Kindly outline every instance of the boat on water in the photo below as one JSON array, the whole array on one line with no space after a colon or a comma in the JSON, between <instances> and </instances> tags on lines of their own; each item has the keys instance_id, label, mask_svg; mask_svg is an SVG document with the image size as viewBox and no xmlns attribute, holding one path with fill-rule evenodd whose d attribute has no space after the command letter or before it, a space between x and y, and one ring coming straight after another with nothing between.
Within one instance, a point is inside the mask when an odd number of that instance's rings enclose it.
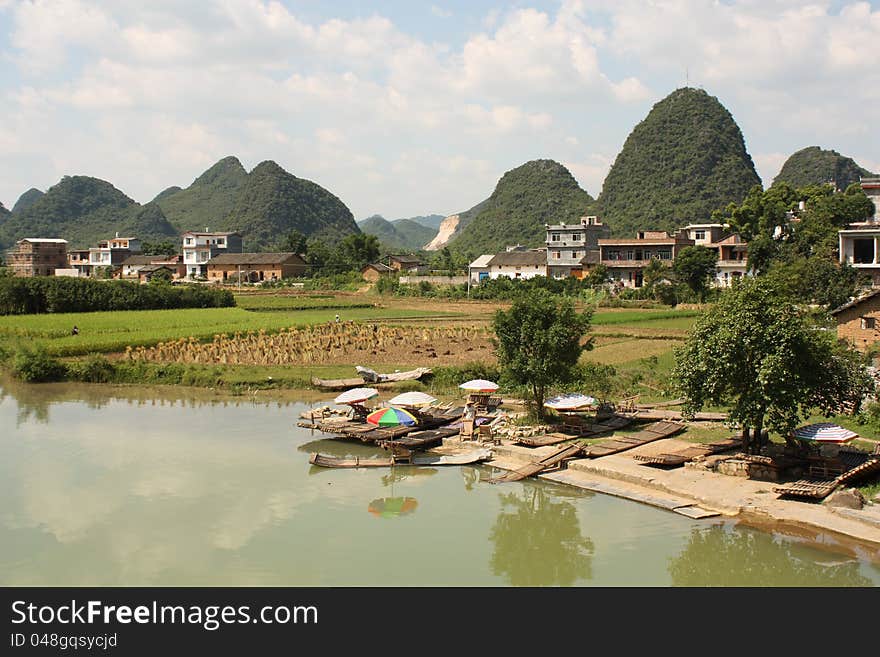
<instances>
[{"instance_id":1,"label":"boat on water","mask_svg":"<svg viewBox=\"0 0 880 657\"><path fill-rule=\"evenodd\" d=\"M378 458L374 457L366 458L344 458L318 453L311 453L309 463L316 466L330 468L390 467L396 464L420 466L439 466L468 465L492 459L492 449L482 448L459 454L450 455L428 454L414 455L403 461L393 458Z\"/></svg>"},{"instance_id":2,"label":"boat on water","mask_svg":"<svg viewBox=\"0 0 880 657\"><path fill-rule=\"evenodd\" d=\"M367 368L358 367L359 377L343 379L321 379L316 377L312 377L312 384L317 387L330 390L341 390L359 387L367 383L374 385L392 384L399 381L416 380L432 374L432 369L423 367L403 372L397 372L384 374L376 372Z\"/></svg>"}]
</instances>

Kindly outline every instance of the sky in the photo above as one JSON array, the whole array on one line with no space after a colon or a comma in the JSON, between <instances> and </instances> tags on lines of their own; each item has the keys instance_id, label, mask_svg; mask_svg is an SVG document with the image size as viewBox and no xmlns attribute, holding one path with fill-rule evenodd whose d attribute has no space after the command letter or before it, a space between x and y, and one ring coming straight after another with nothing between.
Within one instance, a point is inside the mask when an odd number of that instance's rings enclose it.
<instances>
[{"instance_id":1,"label":"sky","mask_svg":"<svg viewBox=\"0 0 880 657\"><path fill-rule=\"evenodd\" d=\"M141 204L171 185L186 187L217 160L235 154L247 170L272 159L294 175L314 181L337 195L359 220L378 213L390 219L435 213L446 215L468 209L489 196L502 174L532 159L549 158L565 164L584 189L595 196L629 133L657 102L681 86L699 87L718 98L735 118L766 187L792 152L813 145L835 150L880 173L880 2L802 2L783 0L624 0L376 2L293 0L0 0L0 201L8 208L31 186L45 191L66 175L91 175L108 181Z\"/></svg>"}]
</instances>

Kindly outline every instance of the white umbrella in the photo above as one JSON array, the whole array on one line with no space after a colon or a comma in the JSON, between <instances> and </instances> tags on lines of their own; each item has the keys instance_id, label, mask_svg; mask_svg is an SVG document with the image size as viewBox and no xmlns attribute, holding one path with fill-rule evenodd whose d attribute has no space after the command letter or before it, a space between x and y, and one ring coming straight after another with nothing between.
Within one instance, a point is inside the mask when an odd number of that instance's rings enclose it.
<instances>
[{"instance_id":1,"label":"white umbrella","mask_svg":"<svg viewBox=\"0 0 880 657\"><path fill-rule=\"evenodd\" d=\"M824 443L830 443L839 444L848 442L859 436L855 432L835 424L824 422L799 427L792 432L793 437L801 440Z\"/></svg>"},{"instance_id":2,"label":"white umbrella","mask_svg":"<svg viewBox=\"0 0 880 657\"><path fill-rule=\"evenodd\" d=\"M334 400L334 403L341 404L358 404L378 396L379 394L378 390L371 388L354 388L346 391L337 396Z\"/></svg>"},{"instance_id":3,"label":"white umbrella","mask_svg":"<svg viewBox=\"0 0 880 657\"><path fill-rule=\"evenodd\" d=\"M474 379L476 380L471 380L464 383L459 386L462 389L472 392L480 392L489 393L494 392L499 388L498 384L491 381L480 379Z\"/></svg>"},{"instance_id":4,"label":"white umbrella","mask_svg":"<svg viewBox=\"0 0 880 657\"><path fill-rule=\"evenodd\" d=\"M426 393L418 391L412 391L399 394L388 401L387 404L391 406L404 406L413 407L424 406L436 403L438 400L432 396Z\"/></svg>"},{"instance_id":5,"label":"white umbrella","mask_svg":"<svg viewBox=\"0 0 880 657\"><path fill-rule=\"evenodd\" d=\"M577 409L595 404L596 400L592 397L577 393L568 393L550 399L545 401L544 406L545 407L561 411L572 411Z\"/></svg>"}]
</instances>

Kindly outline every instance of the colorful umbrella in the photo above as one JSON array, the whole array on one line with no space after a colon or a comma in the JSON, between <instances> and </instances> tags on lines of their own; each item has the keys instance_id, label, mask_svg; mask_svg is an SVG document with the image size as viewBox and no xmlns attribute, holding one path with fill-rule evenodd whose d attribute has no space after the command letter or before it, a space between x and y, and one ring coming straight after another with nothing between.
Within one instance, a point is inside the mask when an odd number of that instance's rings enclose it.
<instances>
[{"instance_id":1,"label":"colorful umbrella","mask_svg":"<svg viewBox=\"0 0 880 657\"><path fill-rule=\"evenodd\" d=\"M858 434L848 429L832 423L823 422L799 427L792 432L792 436L800 440L827 443L832 443L839 444L848 442L858 437Z\"/></svg>"},{"instance_id":2,"label":"colorful umbrella","mask_svg":"<svg viewBox=\"0 0 880 657\"><path fill-rule=\"evenodd\" d=\"M334 403L341 404L358 404L378 396L379 394L378 390L371 388L354 388L346 391L337 396L334 400Z\"/></svg>"},{"instance_id":3,"label":"colorful umbrella","mask_svg":"<svg viewBox=\"0 0 880 657\"><path fill-rule=\"evenodd\" d=\"M495 392L499 388L498 384L491 381L480 379L474 379L476 380L471 380L464 383L459 386L462 389L471 392L481 392L488 393Z\"/></svg>"},{"instance_id":4,"label":"colorful umbrella","mask_svg":"<svg viewBox=\"0 0 880 657\"><path fill-rule=\"evenodd\" d=\"M404 409L395 407L384 407L369 414L366 419L367 422L378 426L396 426L400 425L413 426L418 423L417 418Z\"/></svg>"},{"instance_id":5,"label":"colorful umbrella","mask_svg":"<svg viewBox=\"0 0 880 657\"><path fill-rule=\"evenodd\" d=\"M392 406L404 406L415 407L424 406L436 403L438 400L432 396L426 393L418 391L412 391L399 394L388 401L388 404Z\"/></svg>"},{"instance_id":6,"label":"colorful umbrella","mask_svg":"<svg viewBox=\"0 0 880 657\"><path fill-rule=\"evenodd\" d=\"M386 518L395 517L412 513L417 507L417 499L410 497L390 497L373 500L369 505L368 511L375 516Z\"/></svg>"},{"instance_id":7,"label":"colorful umbrella","mask_svg":"<svg viewBox=\"0 0 880 657\"><path fill-rule=\"evenodd\" d=\"M577 393L567 393L550 399L545 401L544 406L555 410L564 411L570 411L595 404L596 400L592 397Z\"/></svg>"}]
</instances>

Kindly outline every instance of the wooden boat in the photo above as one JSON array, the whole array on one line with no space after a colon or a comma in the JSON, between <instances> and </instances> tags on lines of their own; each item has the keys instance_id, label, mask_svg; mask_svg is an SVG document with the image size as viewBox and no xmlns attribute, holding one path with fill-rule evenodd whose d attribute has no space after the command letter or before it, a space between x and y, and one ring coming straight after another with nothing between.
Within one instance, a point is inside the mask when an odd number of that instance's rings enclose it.
<instances>
[{"instance_id":1,"label":"wooden boat","mask_svg":"<svg viewBox=\"0 0 880 657\"><path fill-rule=\"evenodd\" d=\"M365 376L345 379L336 379L330 380L313 377L311 381L314 386L330 390L342 390L362 386L368 383L373 386L387 384L392 384L399 381L418 380L424 376L432 374L432 369L421 367L409 371L384 374L377 374L377 381L368 380Z\"/></svg>"},{"instance_id":2,"label":"wooden boat","mask_svg":"<svg viewBox=\"0 0 880 657\"><path fill-rule=\"evenodd\" d=\"M477 449L463 454L447 455L420 455L411 457L404 464L394 458L343 458L317 453L311 453L309 460L310 464L320 467L332 468L390 467L396 464L419 466L439 466L468 465L492 459L491 449Z\"/></svg>"}]
</instances>

